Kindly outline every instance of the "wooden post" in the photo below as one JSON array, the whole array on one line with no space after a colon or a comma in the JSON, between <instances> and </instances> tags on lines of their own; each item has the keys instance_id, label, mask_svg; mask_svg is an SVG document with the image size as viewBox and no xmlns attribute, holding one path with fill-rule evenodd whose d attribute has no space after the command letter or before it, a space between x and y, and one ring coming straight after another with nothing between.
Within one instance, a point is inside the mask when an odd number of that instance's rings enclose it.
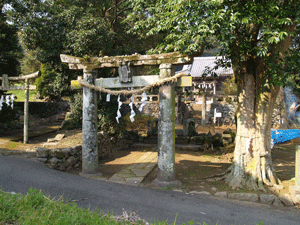
<instances>
[{"instance_id":1,"label":"wooden post","mask_svg":"<svg viewBox=\"0 0 300 225\"><path fill-rule=\"evenodd\" d=\"M181 182L175 179L175 87L174 83L172 84L166 84L161 86L159 90L159 110L158 133L158 176L154 183L159 186L164 187L177 187L181 186ZM161 79L172 76L174 74L174 70L172 68L172 64L160 64L160 77Z\"/></svg>"},{"instance_id":2,"label":"wooden post","mask_svg":"<svg viewBox=\"0 0 300 225\"><path fill-rule=\"evenodd\" d=\"M95 91L86 87L83 87L83 110L82 133L82 175L87 174L94 174L98 172L98 149L97 126L97 96ZM95 70L91 69L84 69L83 73L83 77L84 81L90 84L95 84Z\"/></svg>"},{"instance_id":3,"label":"wooden post","mask_svg":"<svg viewBox=\"0 0 300 225\"><path fill-rule=\"evenodd\" d=\"M28 142L28 124L29 118L28 120L29 116L29 84L28 79L25 79L25 91L24 108L24 133L23 142L26 143Z\"/></svg>"},{"instance_id":4,"label":"wooden post","mask_svg":"<svg viewBox=\"0 0 300 225\"><path fill-rule=\"evenodd\" d=\"M2 89L5 90L9 90L9 85L10 87L9 83L8 76L7 74L3 74L2 77Z\"/></svg>"},{"instance_id":5,"label":"wooden post","mask_svg":"<svg viewBox=\"0 0 300 225\"><path fill-rule=\"evenodd\" d=\"M182 92L181 87L177 94L178 98L177 103L177 122L178 124L182 124L183 123L183 119L182 104Z\"/></svg>"},{"instance_id":6,"label":"wooden post","mask_svg":"<svg viewBox=\"0 0 300 225\"><path fill-rule=\"evenodd\" d=\"M206 126L206 93L204 88L204 90L202 100L202 118L201 122L202 126Z\"/></svg>"}]
</instances>

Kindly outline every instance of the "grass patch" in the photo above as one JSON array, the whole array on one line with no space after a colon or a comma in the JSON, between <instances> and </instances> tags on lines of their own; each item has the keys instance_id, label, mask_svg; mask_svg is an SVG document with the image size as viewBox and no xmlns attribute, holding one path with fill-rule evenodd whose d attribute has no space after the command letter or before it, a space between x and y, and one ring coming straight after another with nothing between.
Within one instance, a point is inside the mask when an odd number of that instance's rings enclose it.
<instances>
[{"instance_id":1,"label":"grass patch","mask_svg":"<svg viewBox=\"0 0 300 225\"><path fill-rule=\"evenodd\" d=\"M117 220L110 215L104 214L97 209L93 211L86 209L79 208L75 203L65 202L63 199L59 201L53 200L34 189L29 189L28 193L25 195L7 193L0 190L0 224L40 224L44 225L63 224L78 224L82 225L86 224L88 225L93 224L103 224L120 225L124 224L128 225L137 224L148 224L142 220L133 221ZM167 225L166 221L153 223L157 225ZM186 224L191 225L196 223L191 220ZM258 223L254 223L260 225L265 224L262 222ZM203 225L207 225L204 221ZM176 217L174 224L176 224Z\"/></svg>"},{"instance_id":2,"label":"grass patch","mask_svg":"<svg viewBox=\"0 0 300 225\"><path fill-rule=\"evenodd\" d=\"M24 102L25 98L25 90L10 90L6 93L9 94L14 94L16 97L15 101L18 102ZM36 94L37 96L37 91L33 90L30 90L29 93L29 101L38 101L35 98Z\"/></svg>"},{"instance_id":3,"label":"grass patch","mask_svg":"<svg viewBox=\"0 0 300 225\"><path fill-rule=\"evenodd\" d=\"M64 200L56 201L50 199L34 189L29 189L28 194L26 195L21 195L17 194L13 195L0 191L0 224L44 224L42 225L51 224L88 224L86 225L95 224L132 224L127 221L117 221L108 215L101 214L99 210L97 209L93 212L89 210L80 208L74 203L66 203ZM142 220L141 222L137 222L134 224L144 224Z\"/></svg>"}]
</instances>

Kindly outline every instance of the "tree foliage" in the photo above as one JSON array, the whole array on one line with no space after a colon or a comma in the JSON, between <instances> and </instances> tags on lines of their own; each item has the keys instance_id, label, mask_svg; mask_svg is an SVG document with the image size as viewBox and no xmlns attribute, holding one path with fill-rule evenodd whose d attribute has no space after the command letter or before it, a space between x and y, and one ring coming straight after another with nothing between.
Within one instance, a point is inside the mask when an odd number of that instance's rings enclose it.
<instances>
[{"instance_id":1,"label":"tree foliage","mask_svg":"<svg viewBox=\"0 0 300 225\"><path fill-rule=\"evenodd\" d=\"M18 60L21 56L21 49L18 40L17 30L15 26L6 22L6 15L3 11L4 5L4 1L1 1L0 6L0 74L7 74L10 76L18 76L19 74L19 64Z\"/></svg>"},{"instance_id":2,"label":"tree foliage","mask_svg":"<svg viewBox=\"0 0 300 225\"><path fill-rule=\"evenodd\" d=\"M263 184L270 186L275 186L280 183L277 178L272 164L271 155L271 118L277 94L281 85L286 85L292 71L299 67L299 61L295 60L299 51L292 50L299 45L295 42L291 49L292 42L297 36L297 27L300 21L300 5L298 0L195 0L130 0L134 9L127 19L136 25L131 28L131 32L145 36L164 34L164 41L153 50L157 52L180 51L192 55L201 55L204 48L210 48L216 40L221 48L220 54L231 60L238 88L237 127L237 136L233 163L225 180L233 187L240 187L245 185L251 188L262 188Z\"/></svg>"},{"instance_id":3,"label":"tree foliage","mask_svg":"<svg viewBox=\"0 0 300 225\"><path fill-rule=\"evenodd\" d=\"M86 56L119 55L137 52L142 53L145 51L145 45L153 45L153 40L140 39L137 35L125 33L129 28L128 23L122 23L131 9L128 2L123 0L103 1L96 1L92 0L82 1L76 0L72 1L68 0L25 0L21 1L17 0L7 0L11 7L7 9L8 19L19 28L22 47L25 51L25 57L22 61L22 71L30 71L37 65L42 64L46 64L58 74L62 74L62 77L75 78L76 74L73 73L73 77L69 77L71 74L66 71L62 65L60 59L60 54L67 54L81 57ZM48 86L46 89L53 87L52 82L59 82L55 76L51 76L51 80L44 81L44 87ZM51 93L57 93L54 89ZM107 74L102 74L102 76L107 76ZM66 80L65 82L71 83Z\"/></svg>"}]
</instances>

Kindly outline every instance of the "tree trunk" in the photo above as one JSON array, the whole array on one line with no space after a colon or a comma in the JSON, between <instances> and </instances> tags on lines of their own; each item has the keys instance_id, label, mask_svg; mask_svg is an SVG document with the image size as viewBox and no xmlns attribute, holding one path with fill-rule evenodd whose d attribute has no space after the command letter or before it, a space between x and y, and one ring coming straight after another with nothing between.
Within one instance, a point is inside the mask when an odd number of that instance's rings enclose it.
<instances>
[{"instance_id":1,"label":"tree trunk","mask_svg":"<svg viewBox=\"0 0 300 225\"><path fill-rule=\"evenodd\" d=\"M271 121L274 105L279 88L271 86L268 87L259 85L255 75L253 74L245 74L240 76L238 82L239 90L237 114L237 131L234 155L234 161L230 169L230 173L225 177L227 183L233 188L239 188L245 186L251 189L263 189L263 185L272 186L278 185L280 181L278 179L272 164L271 151ZM262 91L263 88L268 90L266 91ZM261 90L260 94L257 93Z\"/></svg>"}]
</instances>

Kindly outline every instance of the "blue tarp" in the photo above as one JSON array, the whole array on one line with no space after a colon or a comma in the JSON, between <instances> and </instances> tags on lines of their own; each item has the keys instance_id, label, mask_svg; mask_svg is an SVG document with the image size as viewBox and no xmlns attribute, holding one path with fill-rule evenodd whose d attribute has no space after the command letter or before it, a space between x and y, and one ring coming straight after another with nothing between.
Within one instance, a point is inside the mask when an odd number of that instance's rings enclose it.
<instances>
[{"instance_id":1,"label":"blue tarp","mask_svg":"<svg viewBox=\"0 0 300 225\"><path fill-rule=\"evenodd\" d=\"M272 139L274 144L282 143L296 138L300 138L300 130L296 129L277 130L274 129L271 130Z\"/></svg>"}]
</instances>

